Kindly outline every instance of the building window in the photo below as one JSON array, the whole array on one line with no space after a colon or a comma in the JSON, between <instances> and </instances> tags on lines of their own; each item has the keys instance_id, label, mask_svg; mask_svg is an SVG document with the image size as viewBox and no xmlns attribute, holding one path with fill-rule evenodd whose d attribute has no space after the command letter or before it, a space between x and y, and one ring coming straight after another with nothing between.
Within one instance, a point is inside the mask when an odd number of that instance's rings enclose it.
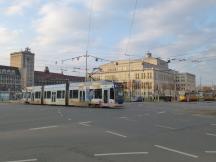
<instances>
[{"instance_id":1,"label":"building window","mask_svg":"<svg viewBox=\"0 0 216 162\"><path fill-rule=\"evenodd\" d=\"M141 74L141 79L144 79L144 73Z\"/></svg>"}]
</instances>

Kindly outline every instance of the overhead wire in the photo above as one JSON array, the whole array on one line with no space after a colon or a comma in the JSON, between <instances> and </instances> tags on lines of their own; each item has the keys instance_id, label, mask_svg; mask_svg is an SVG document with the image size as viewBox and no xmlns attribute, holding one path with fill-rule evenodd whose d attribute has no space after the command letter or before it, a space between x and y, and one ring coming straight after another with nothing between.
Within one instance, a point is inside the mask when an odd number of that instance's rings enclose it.
<instances>
[{"instance_id":1,"label":"overhead wire","mask_svg":"<svg viewBox=\"0 0 216 162\"><path fill-rule=\"evenodd\" d=\"M132 30L134 26L135 21L136 13L137 8L138 0L135 0L134 9L132 15L131 21L129 29L129 33L127 43L126 42L125 54L129 53L128 52L129 45L131 40L132 34Z\"/></svg>"},{"instance_id":2,"label":"overhead wire","mask_svg":"<svg viewBox=\"0 0 216 162\"><path fill-rule=\"evenodd\" d=\"M94 0L91 0L90 4L89 17L88 31L87 38L86 51L90 50L89 49L90 43L90 36L92 28L92 20L93 8Z\"/></svg>"}]
</instances>

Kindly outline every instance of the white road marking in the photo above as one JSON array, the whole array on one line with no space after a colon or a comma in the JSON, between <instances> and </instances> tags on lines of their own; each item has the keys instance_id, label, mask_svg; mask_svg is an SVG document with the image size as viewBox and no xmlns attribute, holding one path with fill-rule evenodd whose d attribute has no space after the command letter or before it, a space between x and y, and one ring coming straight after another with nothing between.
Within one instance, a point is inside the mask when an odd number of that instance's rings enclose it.
<instances>
[{"instance_id":1,"label":"white road marking","mask_svg":"<svg viewBox=\"0 0 216 162\"><path fill-rule=\"evenodd\" d=\"M107 133L118 136L125 138L127 138L127 136L121 134L111 131L106 131L106 133Z\"/></svg>"},{"instance_id":2,"label":"white road marking","mask_svg":"<svg viewBox=\"0 0 216 162\"><path fill-rule=\"evenodd\" d=\"M148 113L143 114L146 116L150 116L150 114Z\"/></svg>"},{"instance_id":3,"label":"white road marking","mask_svg":"<svg viewBox=\"0 0 216 162\"><path fill-rule=\"evenodd\" d=\"M162 112L158 112L158 114L163 114L167 112L164 111L160 111Z\"/></svg>"},{"instance_id":4,"label":"white road marking","mask_svg":"<svg viewBox=\"0 0 216 162\"><path fill-rule=\"evenodd\" d=\"M215 136L216 138L216 134L210 133L206 133L206 135L211 136Z\"/></svg>"},{"instance_id":5,"label":"white road marking","mask_svg":"<svg viewBox=\"0 0 216 162\"><path fill-rule=\"evenodd\" d=\"M205 151L205 153L210 154L216 154L216 151Z\"/></svg>"},{"instance_id":6,"label":"white road marking","mask_svg":"<svg viewBox=\"0 0 216 162\"><path fill-rule=\"evenodd\" d=\"M136 122L136 120L131 119L127 119L127 117L125 120L133 122Z\"/></svg>"},{"instance_id":7,"label":"white road marking","mask_svg":"<svg viewBox=\"0 0 216 162\"><path fill-rule=\"evenodd\" d=\"M90 125L89 124L93 122L91 121L87 121L85 122L79 122L79 124L85 126L89 127Z\"/></svg>"},{"instance_id":8,"label":"white road marking","mask_svg":"<svg viewBox=\"0 0 216 162\"><path fill-rule=\"evenodd\" d=\"M175 130L175 128L167 126L161 125L156 125L156 127L165 128L166 129Z\"/></svg>"},{"instance_id":9,"label":"white road marking","mask_svg":"<svg viewBox=\"0 0 216 162\"><path fill-rule=\"evenodd\" d=\"M129 117L123 116L119 118L122 119L126 119L124 120L135 122L136 120L131 119L127 118Z\"/></svg>"},{"instance_id":10,"label":"white road marking","mask_svg":"<svg viewBox=\"0 0 216 162\"><path fill-rule=\"evenodd\" d=\"M111 156L124 155L137 155L144 154L148 154L148 152L124 152L122 153L108 153L98 154L94 154L94 156Z\"/></svg>"},{"instance_id":11,"label":"white road marking","mask_svg":"<svg viewBox=\"0 0 216 162\"><path fill-rule=\"evenodd\" d=\"M154 145L155 147L165 150L177 153L183 155L194 158L198 158L200 156L195 155L180 151L166 147L158 145Z\"/></svg>"},{"instance_id":12,"label":"white road marking","mask_svg":"<svg viewBox=\"0 0 216 162\"><path fill-rule=\"evenodd\" d=\"M41 127L35 128L30 128L29 130L31 131L36 130L40 130L54 128L59 127L56 125L54 125L52 126Z\"/></svg>"},{"instance_id":13,"label":"white road marking","mask_svg":"<svg viewBox=\"0 0 216 162\"><path fill-rule=\"evenodd\" d=\"M192 114L192 116L201 116L201 114Z\"/></svg>"},{"instance_id":14,"label":"white road marking","mask_svg":"<svg viewBox=\"0 0 216 162\"><path fill-rule=\"evenodd\" d=\"M215 122L214 124L209 124L212 126L216 126Z\"/></svg>"},{"instance_id":15,"label":"white road marking","mask_svg":"<svg viewBox=\"0 0 216 162\"><path fill-rule=\"evenodd\" d=\"M8 162L33 162L38 160L36 159L29 159L25 160L21 160L9 161L5 161Z\"/></svg>"},{"instance_id":16,"label":"white road marking","mask_svg":"<svg viewBox=\"0 0 216 162\"><path fill-rule=\"evenodd\" d=\"M68 118L68 120L71 120L71 118Z\"/></svg>"},{"instance_id":17,"label":"white road marking","mask_svg":"<svg viewBox=\"0 0 216 162\"><path fill-rule=\"evenodd\" d=\"M213 118L213 116L204 115L200 114L192 114L192 116L200 117L209 118Z\"/></svg>"},{"instance_id":18,"label":"white road marking","mask_svg":"<svg viewBox=\"0 0 216 162\"><path fill-rule=\"evenodd\" d=\"M125 119L129 117L122 116L124 117L120 117L121 119Z\"/></svg>"}]
</instances>

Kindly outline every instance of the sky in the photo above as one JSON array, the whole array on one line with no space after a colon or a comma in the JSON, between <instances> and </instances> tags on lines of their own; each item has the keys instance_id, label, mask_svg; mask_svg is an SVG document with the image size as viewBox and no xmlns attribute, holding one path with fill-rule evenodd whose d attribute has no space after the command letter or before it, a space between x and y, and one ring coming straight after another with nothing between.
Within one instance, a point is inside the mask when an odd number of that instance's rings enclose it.
<instances>
[{"instance_id":1,"label":"sky","mask_svg":"<svg viewBox=\"0 0 216 162\"><path fill-rule=\"evenodd\" d=\"M29 46L35 55L36 62L35 65L35 70L43 70L45 66L49 66L51 72L60 72L62 68L65 74L76 75L80 75L84 74L85 59L81 58L77 60L61 62L62 60L78 56L84 55L86 51L91 55L109 60L128 59L125 53L129 54L133 58L143 58L146 53L150 51L154 57L158 57L165 60L171 59L170 67L181 72L189 72L195 74L197 79L197 84L202 80L202 84L216 84L216 0L137 0L137 5L135 8L136 0L0 0L0 64L5 65L9 65L9 53L22 50ZM90 57L88 65L90 72L91 69L107 62L101 60L97 61ZM74 68L80 68L80 70L74 70Z\"/></svg>"}]
</instances>

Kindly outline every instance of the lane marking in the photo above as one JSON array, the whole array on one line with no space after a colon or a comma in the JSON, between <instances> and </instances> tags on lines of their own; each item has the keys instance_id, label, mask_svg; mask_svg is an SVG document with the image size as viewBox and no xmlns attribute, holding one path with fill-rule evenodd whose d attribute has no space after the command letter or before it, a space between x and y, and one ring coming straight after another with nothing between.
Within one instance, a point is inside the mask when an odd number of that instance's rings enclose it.
<instances>
[{"instance_id":1,"label":"lane marking","mask_svg":"<svg viewBox=\"0 0 216 162\"><path fill-rule=\"evenodd\" d=\"M129 117L122 116L124 117L119 117L122 119L127 119Z\"/></svg>"},{"instance_id":2,"label":"lane marking","mask_svg":"<svg viewBox=\"0 0 216 162\"><path fill-rule=\"evenodd\" d=\"M212 126L216 126L216 124L209 124Z\"/></svg>"},{"instance_id":3,"label":"lane marking","mask_svg":"<svg viewBox=\"0 0 216 162\"><path fill-rule=\"evenodd\" d=\"M125 120L133 122L136 122L136 120L131 119L127 119L127 117Z\"/></svg>"},{"instance_id":4,"label":"lane marking","mask_svg":"<svg viewBox=\"0 0 216 162\"><path fill-rule=\"evenodd\" d=\"M213 118L213 116L204 115L200 114L192 114L192 116L198 117L209 118Z\"/></svg>"},{"instance_id":5,"label":"lane marking","mask_svg":"<svg viewBox=\"0 0 216 162\"><path fill-rule=\"evenodd\" d=\"M112 131L106 131L106 133L107 133L121 137L126 138L128 137L126 136Z\"/></svg>"},{"instance_id":6,"label":"lane marking","mask_svg":"<svg viewBox=\"0 0 216 162\"><path fill-rule=\"evenodd\" d=\"M158 145L154 145L155 147L165 150L177 153L183 155L194 158L198 158L200 156L195 155L180 151L166 147Z\"/></svg>"},{"instance_id":7,"label":"lane marking","mask_svg":"<svg viewBox=\"0 0 216 162\"><path fill-rule=\"evenodd\" d=\"M201 114L192 114L192 116L201 116Z\"/></svg>"},{"instance_id":8,"label":"lane marking","mask_svg":"<svg viewBox=\"0 0 216 162\"><path fill-rule=\"evenodd\" d=\"M31 131L36 130L40 130L54 128L59 127L56 125L51 126L42 127L32 128L28 129Z\"/></svg>"},{"instance_id":9,"label":"lane marking","mask_svg":"<svg viewBox=\"0 0 216 162\"><path fill-rule=\"evenodd\" d=\"M28 159L24 160L20 160L10 161L5 161L8 162L33 162L38 160L36 159Z\"/></svg>"},{"instance_id":10,"label":"lane marking","mask_svg":"<svg viewBox=\"0 0 216 162\"><path fill-rule=\"evenodd\" d=\"M216 138L216 134L210 133L206 133L206 135L211 136L215 136Z\"/></svg>"},{"instance_id":11,"label":"lane marking","mask_svg":"<svg viewBox=\"0 0 216 162\"><path fill-rule=\"evenodd\" d=\"M162 112L158 112L158 114L163 114L167 112L165 111L160 111Z\"/></svg>"},{"instance_id":12,"label":"lane marking","mask_svg":"<svg viewBox=\"0 0 216 162\"><path fill-rule=\"evenodd\" d=\"M89 124L93 122L91 121L87 121L85 122L79 122L79 124L85 126L89 127L90 125Z\"/></svg>"},{"instance_id":13,"label":"lane marking","mask_svg":"<svg viewBox=\"0 0 216 162\"><path fill-rule=\"evenodd\" d=\"M205 151L205 153L210 154L216 154L216 151Z\"/></svg>"},{"instance_id":14,"label":"lane marking","mask_svg":"<svg viewBox=\"0 0 216 162\"><path fill-rule=\"evenodd\" d=\"M135 122L136 120L131 119L127 118L129 117L123 116L118 118L122 119L126 119L124 120Z\"/></svg>"},{"instance_id":15,"label":"lane marking","mask_svg":"<svg viewBox=\"0 0 216 162\"><path fill-rule=\"evenodd\" d=\"M71 118L68 118L68 120L71 120Z\"/></svg>"},{"instance_id":16,"label":"lane marking","mask_svg":"<svg viewBox=\"0 0 216 162\"><path fill-rule=\"evenodd\" d=\"M124 152L122 153L108 153L98 154L94 154L94 156L112 156L125 155L137 155L144 154L148 154L148 152Z\"/></svg>"},{"instance_id":17,"label":"lane marking","mask_svg":"<svg viewBox=\"0 0 216 162\"><path fill-rule=\"evenodd\" d=\"M166 129L175 130L175 128L167 126L161 125L156 125L156 127L165 128Z\"/></svg>"}]
</instances>

